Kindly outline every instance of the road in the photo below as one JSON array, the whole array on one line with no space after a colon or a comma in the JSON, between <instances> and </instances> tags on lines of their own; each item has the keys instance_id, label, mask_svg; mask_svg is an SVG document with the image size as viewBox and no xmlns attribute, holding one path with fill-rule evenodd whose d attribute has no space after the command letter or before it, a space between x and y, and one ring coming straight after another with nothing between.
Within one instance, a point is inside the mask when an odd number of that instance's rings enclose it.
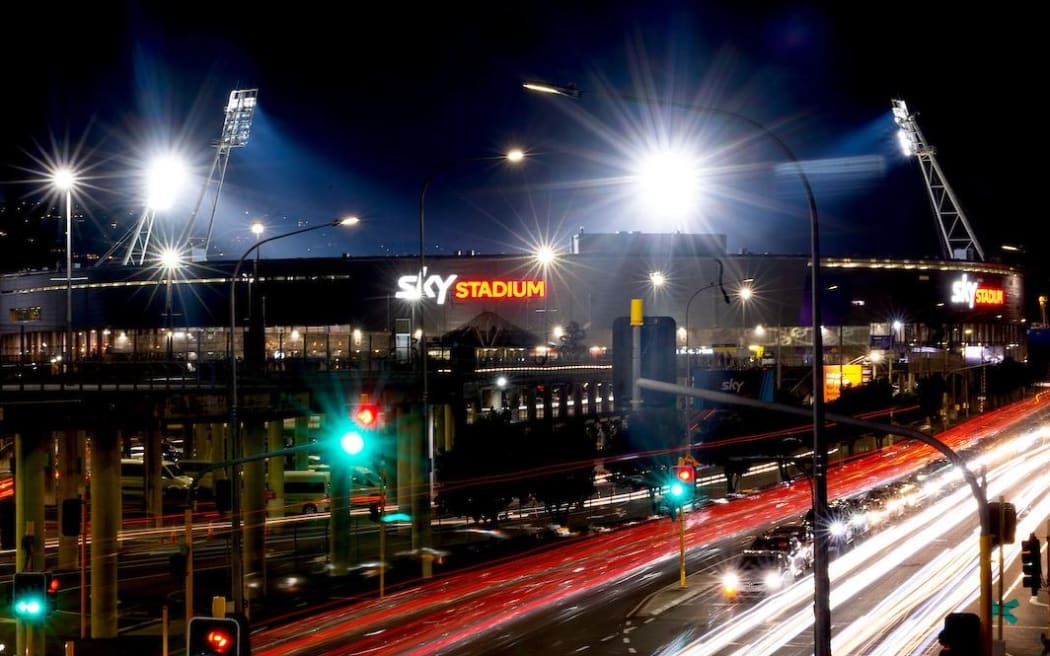
<instances>
[{"instance_id":1,"label":"road","mask_svg":"<svg viewBox=\"0 0 1050 656\"><path fill-rule=\"evenodd\" d=\"M610 643L631 644L643 635L624 610L633 607L649 581L668 582L668 562L676 569L677 550L671 524L665 520L621 529L615 532L565 544L562 548L517 558L422 585L419 589L378 602L358 603L310 618L309 623L266 629L253 636L256 654L410 654L575 653L578 649L613 653ZM800 515L808 505L809 494L805 483L766 491L689 514L688 538L696 554L692 566L704 566L703 558L731 557L723 542L729 536L744 537L760 526ZM829 483L834 497L858 491L913 470L933 456L927 446L903 444L883 452L858 458L832 472ZM1022 420L1033 409L1012 407L943 433L941 439L960 449L981 438L992 439ZM689 633L661 631L663 646L677 652L705 623L693 617ZM807 622L811 620L811 588L800 584L793 589ZM977 525L974 511L949 513L971 527ZM735 637L719 648L696 653L732 653ZM737 611L727 626L744 626L746 612ZM656 649L629 647L623 653L658 653ZM801 622L794 636L805 634L805 622ZM589 641L582 645L578 638L584 631ZM607 600L602 606L590 607L597 599ZM867 579L878 581L880 576L868 572ZM834 564L849 561L848 554Z\"/></svg>"}]
</instances>

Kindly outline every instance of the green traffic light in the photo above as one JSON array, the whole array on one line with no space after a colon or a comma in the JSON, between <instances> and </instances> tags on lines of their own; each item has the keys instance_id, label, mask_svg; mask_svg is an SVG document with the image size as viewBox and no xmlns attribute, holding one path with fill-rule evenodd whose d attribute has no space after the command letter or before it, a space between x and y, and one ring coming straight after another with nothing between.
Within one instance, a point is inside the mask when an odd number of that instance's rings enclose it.
<instances>
[{"instance_id":1,"label":"green traffic light","mask_svg":"<svg viewBox=\"0 0 1050 656\"><path fill-rule=\"evenodd\" d=\"M16 602L16 614L23 617L37 617L43 612L44 606L38 599L21 599Z\"/></svg>"},{"instance_id":2,"label":"green traffic light","mask_svg":"<svg viewBox=\"0 0 1050 656\"><path fill-rule=\"evenodd\" d=\"M679 483L675 483L671 485L670 490L671 495L675 497L682 497L685 491L683 486Z\"/></svg>"},{"instance_id":3,"label":"green traffic light","mask_svg":"<svg viewBox=\"0 0 1050 656\"><path fill-rule=\"evenodd\" d=\"M358 455L364 450L365 444L364 438L356 431L347 431L340 440L340 444L345 453L352 455Z\"/></svg>"}]
</instances>

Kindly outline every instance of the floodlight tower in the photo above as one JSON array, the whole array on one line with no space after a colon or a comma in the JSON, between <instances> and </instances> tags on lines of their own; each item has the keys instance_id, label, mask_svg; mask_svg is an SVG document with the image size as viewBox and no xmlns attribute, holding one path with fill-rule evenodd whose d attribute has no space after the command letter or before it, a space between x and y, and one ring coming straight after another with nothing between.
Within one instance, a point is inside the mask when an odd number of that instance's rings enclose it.
<instances>
[{"instance_id":1,"label":"floodlight tower","mask_svg":"<svg viewBox=\"0 0 1050 656\"><path fill-rule=\"evenodd\" d=\"M936 158L936 149L926 141L913 114L909 113L905 101L896 98L892 102L892 111L895 122L899 128L898 137L905 156L916 156L919 162L933 210L935 214L942 239L942 250L946 259L966 260L973 259L971 254L976 254L976 260L985 261L984 253L951 187L944 176Z\"/></svg>"},{"instance_id":2,"label":"floodlight tower","mask_svg":"<svg viewBox=\"0 0 1050 656\"><path fill-rule=\"evenodd\" d=\"M134 229L115 245L100 259L100 263L107 261L109 256L127 242L127 249L122 259L122 264L126 266L134 260L134 264L142 265L146 258L158 210L168 210L174 204L175 196L185 177L185 166L176 156L162 156L153 162L148 173L146 206Z\"/></svg>"},{"instance_id":3,"label":"floodlight tower","mask_svg":"<svg viewBox=\"0 0 1050 656\"><path fill-rule=\"evenodd\" d=\"M232 90L225 111L225 119L220 138L216 146L216 154L196 204L179 242L189 246L192 260L198 261L206 260L214 223L215 213L232 150L247 145L252 120L257 102L258 89ZM213 181L217 183L215 194L212 204L205 237L194 237L194 230L203 200Z\"/></svg>"}]
</instances>

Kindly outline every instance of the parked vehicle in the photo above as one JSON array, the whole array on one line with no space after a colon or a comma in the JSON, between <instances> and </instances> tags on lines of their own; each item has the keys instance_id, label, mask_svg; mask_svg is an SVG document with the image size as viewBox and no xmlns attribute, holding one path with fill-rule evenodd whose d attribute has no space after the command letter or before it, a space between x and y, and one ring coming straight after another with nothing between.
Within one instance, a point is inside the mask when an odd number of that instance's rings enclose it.
<instances>
[{"instance_id":1,"label":"parked vehicle","mask_svg":"<svg viewBox=\"0 0 1050 656\"><path fill-rule=\"evenodd\" d=\"M143 498L145 493L145 462L140 459L121 459L121 488L122 496L126 498ZM161 485L165 498L180 499L185 499L192 483L192 478L183 474L176 463L169 461L162 461L160 469Z\"/></svg>"},{"instance_id":2,"label":"parked vehicle","mask_svg":"<svg viewBox=\"0 0 1050 656\"><path fill-rule=\"evenodd\" d=\"M295 510L304 514L309 514L329 510L330 473L326 471L302 470L284 471L284 501L288 509Z\"/></svg>"},{"instance_id":3,"label":"parked vehicle","mask_svg":"<svg viewBox=\"0 0 1050 656\"><path fill-rule=\"evenodd\" d=\"M324 469L311 469L309 470L289 470L284 472L284 497L286 505L305 514L328 510L330 506L331 482L331 471ZM372 470L365 467L353 467L350 473L350 507L367 507L377 510L385 499L385 488L379 476Z\"/></svg>"},{"instance_id":4,"label":"parked vehicle","mask_svg":"<svg viewBox=\"0 0 1050 656\"><path fill-rule=\"evenodd\" d=\"M179 468L184 475L198 478L197 487L197 495L201 498L212 498L214 491L214 476L215 472L212 470L207 471L198 477L198 473L213 467L213 463L207 460L187 460L185 459L178 462Z\"/></svg>"}]
</instances>

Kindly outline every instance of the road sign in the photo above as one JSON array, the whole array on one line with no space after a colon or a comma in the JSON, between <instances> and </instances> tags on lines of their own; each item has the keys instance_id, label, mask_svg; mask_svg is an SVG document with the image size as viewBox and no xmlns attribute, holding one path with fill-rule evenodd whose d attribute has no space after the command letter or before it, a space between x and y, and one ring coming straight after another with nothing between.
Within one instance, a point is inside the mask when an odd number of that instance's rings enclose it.
<instances>
[{"instance_id":1,"label":"road sign","mask_svg":"<svg viewBox=\"0 0 1050 656\"><path fill-rule=\"evenodd\" d=\"M1008 623L1012 625L1017 623L1018 619L1011 611L1013 609L1018 607L1019 603L1017 599L1011 599L1001 606L995 601L992 602L992 616L1002 616Z\"/></svg>"}]
</instances>

